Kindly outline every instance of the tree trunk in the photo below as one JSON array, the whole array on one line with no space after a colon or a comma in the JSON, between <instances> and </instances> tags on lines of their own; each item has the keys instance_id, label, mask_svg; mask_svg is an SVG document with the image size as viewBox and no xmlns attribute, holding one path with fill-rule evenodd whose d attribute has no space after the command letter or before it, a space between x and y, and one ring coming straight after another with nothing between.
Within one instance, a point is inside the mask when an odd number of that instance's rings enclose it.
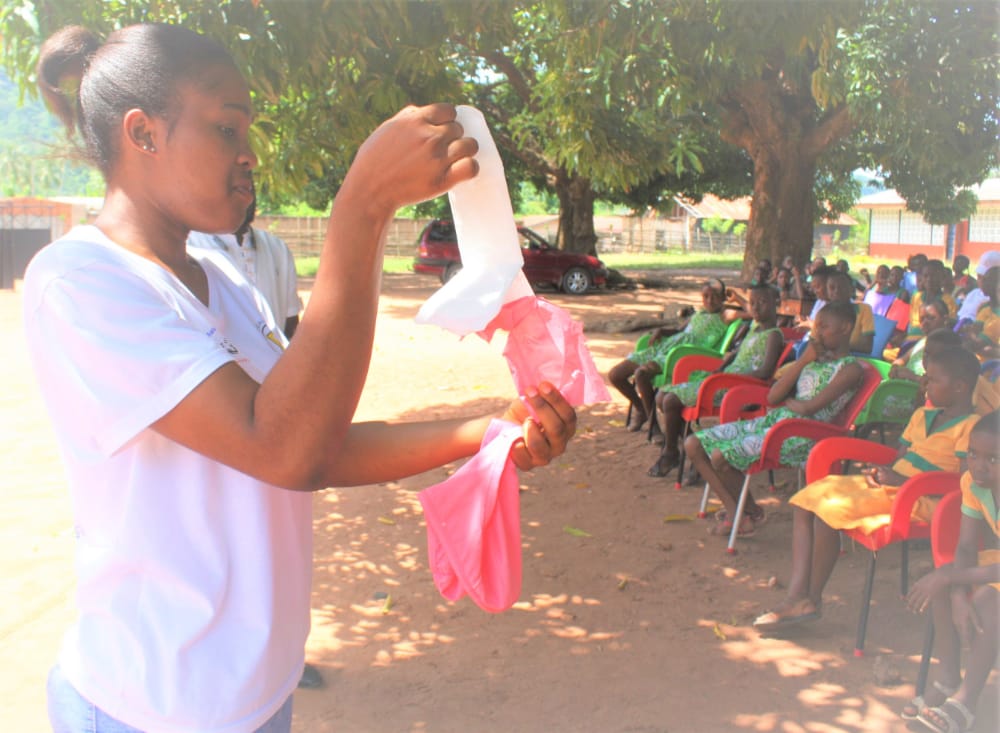
<instances>
[{"instance_id":1,"label":"tree trunk","mask_svg":"<svg viewBox=\"0 0 1000 733\"><path fill-rule=\"evenodd\" d=\"M596 196L593 190L590 179L573 174L561 169L555 179L555 189L560 202L558 248L568 252L596 255L596 244L597 238L594 225L593 207Z\"/></svg>"},{"instance_id":2,"label":"tree trunk","mask_svg":"<svg viewBox=\"0 0 1000 733\"><path fill-rule=\"evenodd\" d=\"M769 68L757 80L746 82L734 89L725 101L721 135L723 139L746 150L754 164L754 187L742 274L748 281L760 259L767 258L776 266L789 254L800 268L810 259L813 242L813 217L816 211L814 186L817 161L820 156L853 128L847 105L833 107L821 113L812 98L808 74L792 75Z\"/></svg>"},{"instance_id":3,"label":"tree trunk","mask_svg":"<svg viewBox=\"0 0 1000 733\"><path fill-rule=\"evenodd\" d=\"M810 260L813 243L813 231L815 159L804 160L792 144L784 149L776 151L751 151L754 167L754 185L750 216L746 233L746 248L742 271L743 279L749 281L760 259L769 259L776 268L785 256L791 255L796 264L802 267Z\"/></svg>"}]
</instances>

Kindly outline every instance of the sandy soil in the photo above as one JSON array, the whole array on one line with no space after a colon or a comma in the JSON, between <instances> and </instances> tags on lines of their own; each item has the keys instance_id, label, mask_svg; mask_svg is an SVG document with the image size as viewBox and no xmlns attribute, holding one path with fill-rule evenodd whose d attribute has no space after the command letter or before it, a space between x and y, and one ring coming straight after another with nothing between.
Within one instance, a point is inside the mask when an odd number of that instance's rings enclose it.
<instances>
[{"instance_id":1,"label":"sandy soil","mask_svg":"<svg viewBox=\"0 0 1000 733\"><path fill-rule=\"evenodd\" d=\"M581 409L578 435L568 452L551 466L521 476L524 573L521 601L511 610L492 616L465 600L449 604L437 594L427 567L425 529L416 493L458 468L452 465L403 481L372 487L321 492L314 498L316 543L313 624L306 655L323 673L326 686L296 694L295 732L497 731L664 732L760 731L803 732L904 731L896 712L913 691L924 621L906 612L899 598L899 550L881 553L865 658L851 654L867 552L848 545L831 582L823 621L787 640L761 639L749 626L754 617L780 599L788 564L790 514L785 501L797 477L779 472L777 494L756 487L772 518L754 538L742 540L736 557L724 553L724 540L706 536L706 522L694 518L701 489L673 490L673 482L645 476L656 450L623 428L626 405L622 399ZM71 523L57 454L24 353L19 294L3 291L0 295L0 335L7 346L0 364L0 455L3 459L0 588L9 602L0 607L0 731L45 731L44 678L72 612ZM438 329L413 325L412 317L436 283L416 276L387 275L369 382L358 416L364 419L404 420L490 411L514 396L500 344L457 339ZM546 293L590 327L611 319L657 316L666 303L695 302L695 290L680 287L595 294L579 298ZM589 345L602 372L619 361L639 334L588 332ZM980 707L979 732L997 730L1000 718L995 677ZM912 578L930 568L928 550L911 554Z\"/></svg>"}]
</instances>

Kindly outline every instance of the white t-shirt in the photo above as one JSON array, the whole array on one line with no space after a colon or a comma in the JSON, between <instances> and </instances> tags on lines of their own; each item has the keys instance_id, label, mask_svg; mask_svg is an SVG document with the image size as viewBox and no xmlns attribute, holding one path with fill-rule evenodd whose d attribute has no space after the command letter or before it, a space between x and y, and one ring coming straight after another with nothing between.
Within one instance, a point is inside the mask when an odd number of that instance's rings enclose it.
<instances>
[{"instance_id":1,"label":"white t-shirt","mask_svg":"<svg viewBox=\"0 0 1000 733\"><path fill-rule=\"evenodd\" d=\"M297 280L294 258L286 244L279 238L261 229L251 229L239 243L235 235L211 235L192 231L188 238L189 248L211 249L225 252L237 267L260 291L268 303L280 326L284 326L286 320L299 315L304 305L297 291Z\"/></svg>"},{"instance_id":2,"label":"white t-shirt","mask_svg":"<svg viewBox=\"0 0 1000 733\"><path fill-rule=\"evenodd\" d=\"M979 309L983 303L989 302L989 298L978 286L967 294L957 314L960 321L963 319L975 320Z\"/></svg>"},{"instance_id":3,"label":"white t-shirt","mask_svg":"<svg viewBox=\"0 0 1000 733\"><path fill-rule=\"evenodd\" d=\"M24 282L24 308L28 346L65 463L75 516L78 619L67 634L59 659L68 679L85 698L124 723L151 732L195 731L230 733L253 731L269 719L295 689L301 673L308 630L312 541L310 493L278 489L209 459L161 436L149 427L219 367L234 360L254 379L261 382L279 357L286 342L269 313L259 313L251 287L220 253L194 251L209 282L209 306L205 306L174 276L152 262L116 246L94 226L82 226L42 250L29 265Z\"/></svg>"}]
</instances>

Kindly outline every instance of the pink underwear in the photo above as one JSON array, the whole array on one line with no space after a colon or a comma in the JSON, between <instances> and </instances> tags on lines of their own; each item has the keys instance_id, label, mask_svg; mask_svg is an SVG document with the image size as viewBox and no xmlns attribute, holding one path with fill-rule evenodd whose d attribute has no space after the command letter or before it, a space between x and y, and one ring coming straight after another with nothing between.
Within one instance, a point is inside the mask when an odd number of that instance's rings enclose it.
<instances>
[{"instance_id":1,"label":"pink underwear","mask_svg":"<svg viewBox=\"0 0 1000 733\"><path fill-rule=\"evenodd\" d=\"M513 443L523 435L521 426L494 419L485 433L480 451L447 480L419 492L427 523L429 562L436 586L444 597L452 601L467 595L482 609L496 613L507 609L520 597L522 564L520 540L519 484L516 468L509 456ZM499 327L510 332L504 351L519 395L544 380L554 383L573 406L611 399L586 346L580 325L572 320L566 312L540 298L524 297L507 304L479 335L488 342Z\"/></svg>"},{"instance_id":2,"label":"pink underwear","mask_svg":"<svg viewBox=\"0 0 1000 733\"><path fill-rule=\"evenodd\" d=\"M445 599L457 600L467 594L482 609L495 613L508 609L520 595L522 562L520 544L519 483L516 468L508 457L513 443L522 436L522 426L493 419L484 437L481 450L447 480L421 491L418 496L427 521L429 561L435 584Z\"/></svg>"}]
</instances>

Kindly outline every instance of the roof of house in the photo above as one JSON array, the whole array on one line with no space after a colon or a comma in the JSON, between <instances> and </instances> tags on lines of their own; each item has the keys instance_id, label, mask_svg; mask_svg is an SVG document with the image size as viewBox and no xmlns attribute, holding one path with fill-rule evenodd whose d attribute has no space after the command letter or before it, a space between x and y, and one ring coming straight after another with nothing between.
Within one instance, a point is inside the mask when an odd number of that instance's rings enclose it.
<instances>
[{"instance_id":1,"label":"roof of house","mask_svg":"<svg viewBox=\"0 0 1000 733\"><path fill-rule=\"evenodd\" d=\"M675 201L693 217L700 219L717 217L721 219L731 219L735 221L748 221L750 217L750 212L752 197L748 196L730 200L721 199L711 194L707 194L696 204L692 200L674 196ZM841 214L834 220L824 220L824 223L842 226L851 226L858 224L856 220L846 214Z\"/></svg>"},{"instance_id":2,"label":"roof of house","mask_svg":"<svg viewBox=\"0 0 1000 733\"><path fill-rule=\"evenodd\" d=\"M905 206L906 202L893 188L862 197L855 205L859 208L874 208L879 207L896 208ZM980 202L1000 202L1000 178L991 178L968 188L977 195Z\"/></svg>"}]
</instances>

